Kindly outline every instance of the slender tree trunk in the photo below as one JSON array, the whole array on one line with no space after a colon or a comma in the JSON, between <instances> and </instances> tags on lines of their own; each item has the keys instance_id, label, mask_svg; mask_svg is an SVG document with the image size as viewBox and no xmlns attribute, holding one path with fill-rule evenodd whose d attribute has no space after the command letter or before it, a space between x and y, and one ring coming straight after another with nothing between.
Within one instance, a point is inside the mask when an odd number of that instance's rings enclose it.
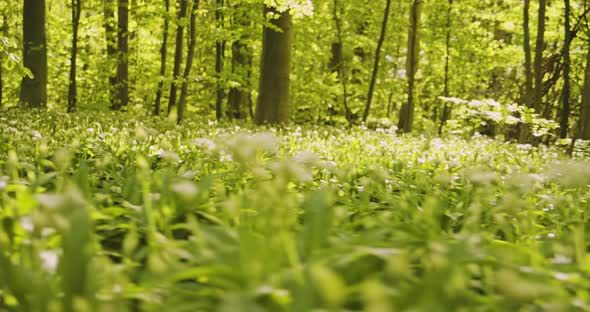
<instances>
[{"instance_id":1,"label":"slender tree trunk","mask_svg":"<svg viewBox=\"0 0 590 312\"><path fill-rule=\"evenodd\" d=\"M253 120L255 119L254 106L253 102L254 103L253 99L252 92L248 92L248 110L250 118ZM252 78L253 59L251 51L249 49L250 56L249 58L247 80L249 85L251 84Z\"/></svg>"},{"instance_id":2,"label":"slender tree trunk","mask_svg":"<svg viewBox=\"0 0 590 312\"><path fill-rule=\"evenodd\" d=\"M524 0L523 19L524 44L523 46L525 57L525 92L524 99L526 107L533 107L532 97L533 95L533 79L532 58L530 40L530 28L529 24L530 16L530 0Z\"/></svg>"},{"instance_id":3,"label":"slender tree trunk","mask_svg":"<svg viewBox=\"0 0 590 312\"><path fill-rule=\"evenodd\" d=\"M398 127L400 130L407 133L412 131L413 120L414 116L414 99L415 77L417 69L417 62L419 50L419 36L418 32L419 28L421 0L414 0L411 11L410 18L411 18L410 25L410 30L408 38L408 46L407 67L406 71L408 75L408 98L407 102L403 104L400 110L400 117Z\"/></svg>"},{"instance_id":4,"label":"slender tree trunk","mask_svg":"<svg viewBox=\"0 0 590 312\"><path fill-rule=\"evenodd\" d=\"M569 127L570 103L570 47L572 40L570 40L572 34L570 26L570 0L564 0L565 8L564 42L563 55L563 75L564 83L562 93L562 106L560 124L560 138L566 138L568 133Z\"/></svg>"},{"instance_id":5,"label":"slender tree trunk","mask_svg":"<svg viewBox=\"0 0 590 312\"><path fill-rule=\"evenodd\" d=\"M72 0L71 4L72 6L71 10L72 16L72 28L73 32L72 39L72 45L70 63L70 75L69 79L68 102L68 112L72 112L76 110L77 106L77 96L76 71L78 48L78 34L79 24L81 13L81 0Z\"/></svg>"},{"instance_id":6,"label":"slender tree trunk","mask_svg":"<svg viewBox=\"0 0 590 312\"><path fill-rule=\"evenodd\" d=\"M0 109L4 108L3 107L3 99L4 97L3 92L4 88L3 81L3 68L2 63L3 65L4 54L0 52ZM5 35L3 36L8 36L8 19L6 14L2 15L2 25L0 28L0 34Z\"/></svg>"},{"instance_id":7,"label":"slender tree trunk","mask_svg":"<svg viewBox=\"0 0 590 312\"><path fill-rule=\"evenodd\" d=\"M108 82L108 94L110 107L116 107L117 78L116 74L117 54L117 36L115 24L114 0L103 0L103 7L104 25L106 41L107 62Z\"/></svg>"},{"instance_id":8,"label":"slender tree trunk","mask_svg":"<svg viewBox=\"0 0 590 312\"><path fill-rule=\"evenodd\" d=\"M251 63L252 53L246 42L246 35L242 35L232 43L232 73L241 77L240 86L231 86L228 93L227 110L226 115L231 119L236 119L247 118L250 104L250 87ZM247 14L247 10L237 5L232 8L235 10L234 23L240 27L247 28L250 24Z\"/></svg>"},{"instance_id":9,"label":"slender tree trunk","mask_svg":"<svg viewBox=\"0 0 590 312\"><path fill-rule=\"evenodd\" d=\"M525 77L525 90L523 98L525 106L529 108L535 108L535 90L533 87L533 76L532 57L530 41L530 0L524 0L523 15L523 26L524 40L523 47L525 59L524 65ZM530 126L525 124L526 125L519 125L520 136L519 137L519 142L524 143L529 140Z\"/></svg>"},{"instance_id":10,"label":"slender tree trunk","mask_svg":"<svg viewBox=\"0 0 590 312\"><path fill-rule=\"evenodd\" d=\"M338 72L338 78L340 82L342 89L342 96L343 106L345 110L345 117L350 127L353 125L352 115L350 109L348 105L348 96L347 79L343 55L344 46L342 34L342 24L340 18L338 3L338 0L334 0L333 7L333 18L336 26L337 32L337 49L333 48L333 58L335 61L333 65L334 69Z\"/></svg>"},{"instance_id":11,"label":"slender tree trunk","mask_svg":"<svg viewBox=\"0 0 590 312\"><path fill-rule=\"evenodd\" d=\"M163 30L163 35L162 44L160 50L161 63L160 70L160 80L158 84L156 97L154 107L154 115L158 116L160 114L161 104L161 100L163 92L165 76L166 74L167 50L168 39L169 19L170 4L170 0L164 0L165 8L165 12Z\"/></svg>"},{"instance_id":12,"label":"slender tree trunk","mask_svg":"<svg viewBox=\"0 0 590 312\"><path fill-rule=\"evenodd\" d=\"M216 78L216 119L219 120L222 118L222 104L224 97L224 90L222 81L223 63L224 57L225 43L223 39L217 38L216 43L216 59L215 64ZM218 30L223 30L223 16L222 12L224 4L224 0L216 0L217 6L215 14L216 18L217 26Z\"/></svg>"},{"instance_id":13,"label":"slender tree trunk","mask_svg":"<svg viewBox=\"0 0 590 312\"><path fill-rule=\"evenodd\" d=\"M289 119L289 97L292 31L292 17L288 11L283 12L279 12L274 8L265 6L264 12L265 16L271 12L279 17L270 21L279 31L269 27L264 27L263 34L261 68L260 73L259 94L255 118L256 124L263 124L267 123L271 124L286 123Z\"/></svg>"},{"instance_id":14,"label":"slender tree trunk","mask_svg":"<svg viewBox=\"0 0 590 312\"><path fill-rule=\"evenodd\" d=\"M180 76L181 65L183 57L182 55L183 51L183 41L184 25L182 21L186 16L187 6L187 0L179 0L179 7L177 19L177 27L175 49L175 54L173 72L173 79L171 84L169 100L168 109L168 114L170 114L176 106L177 89Z\"/></svg>"},{"instance_id":15,"label":"slender tree trunk","mask_svg":"<svg viewBox=\"0 0 590 312\"><path fill-rule=\"evenodd\" d=\"M128 105L129 99L129 27L128 29L129 21L129 4L128 0L119 0L118 5L118 17L117 40L118 54L117 73L116 77L117 79L116 85L117 89L117 97L115 102L111 109L118 110Z\"/></svg>"},{"instance_id":16,"label":"slender tree trunk","mask_svg":"<svg viewBox=\"0 0 590 312\"><path fill-rule=\"evenodd\" d=\"M190 73L194 57L196 41L196 15L198 8L199 4L199 0L195 0L191 10L190 19L189 29L190 33L190 37L188 49L186 62L184 70L182 83L181 88L181 92L177 109L177 121L180 125L184 117L184 113L186 102L187 90L188 84L188 80Z\"/></svg>"},{"instance_id":17,"label":"slender tree trunk","mask_svg":"<svg viewBox=\"0 0 590 312\"><path fill-rule=\"evenodd\" d=\"M46 16L45 7L45 0L24 0L23 11L23 65L30 70L34 77L24 77L22 81L20 101L21 105L33 108L45 108L47 104L47 83L48 79L47 74L48 67L47 62Z\"/></svg>"},{"instance_id":18,"label":"slender tree trunk","mask_svg":"<svg viewBox=\"0 0 590 312\"><path fill-rule=\"evenodd\" d=\"M445 97L449 97L449 74L450 58L451 30L452 22L451 17L453 5L453 0L448 0L448 4L446 26L445 58L444 77L444 88L443 93ZM452 108L452 106L447 100L445 102L441 116L441 122L438 131L439 136L442 134L442 130L448 119L449 119Z\"/></svg>"},{"instance_id":19,"label":"slender tree trunk","mask_svg":"<svg viewBox=\"0 0 590 312\"><path fill-rule=\"evenodd\" d=\"M581 139L590 140L590 41L587 45L586 62L586 66L584 74L584 82L582 92L582 101L580 121L579 120L581 130L579 135Z\"/></svg>"},{"instance_id":20,"label":"slender tree trunk","mask_svg":"<svg viewBox=\"0 0 590 312\"><path fill-rule=\"evenodd\" d=\"M544 44L545 20L546 4L545 0L539 0L538 23L537 36L535 49L534 70L534 84L534 98L533 107L538 114L541 110L542 106L542 100L544 91L543 88L543 58Z\"/></svg>"},{"instance_id":21,"label":"slender tree trunk","mask_svg":"<svg viewBox=\"0 0 590 312\"><path fill-rule=\"evenodd\" d=\"M383 18L380 36L377 45L375 56L373 69L368 91L367 100L365 108L363 115L363 122L367 123L366 122L369 115L370 110L375 86L378 73L381 56L381 50L386 37L390 8L391 4L391 0L386 0L386 5Z\"/></svg>"}]
</instances>

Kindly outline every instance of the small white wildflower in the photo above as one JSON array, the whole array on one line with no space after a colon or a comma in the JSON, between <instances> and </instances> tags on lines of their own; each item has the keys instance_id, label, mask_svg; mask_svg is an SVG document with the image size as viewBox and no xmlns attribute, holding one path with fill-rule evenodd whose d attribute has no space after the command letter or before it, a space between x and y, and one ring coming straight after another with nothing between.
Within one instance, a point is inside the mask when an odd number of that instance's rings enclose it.
<instances>
[{"instance_id":1,"label":"small white wildflower","mask_svg":"<svg viewBox=\"0 0 590 312\"><path fill-rule=\"evenodd\" d=\"M8 184L7 181L8 177L0 177L0 191L4 191L6 188Z\"/></svg>"},{"instance_id":2,"label":"small white wildflower","mask_svg":"<svg viewBox=\"0 0 590 312\"><path fill-rule=\"evenodd\" d=\"M305 150L299 152L293 156L293 160L305 165L312 165L318 162L319 158L317 155L312 152Z\"/></svg>"},{"instance_id":3,"label":"small white wildflower","mask_svg":"<svg viewBox=\"0 0 590 312\"><path fill-rule=\"evenodd\" d=\"M31 233L34 231L34 225L32 219L29 217L24 217L20 218L20 224L21 226L26 232Z\"/></svg>"},{"instance_id":4,"label":"small white wildflower","mask_svg":"<svg viewBox=\"0 0 590 312\"><path fill-rule=\"evenodd\" d=\"M206 138L199 138L193 141L193 143L194 145L207 150L207 151L211 151L215 149L217 147L215 143L211 140Z\"/></svg>"},{"instance_id":5,"label":"small white wildflower","mask_svg":"<svg viewBox=\"0 0 590 312\"><path fill-rule=\"evenodd\" d=\"M43 268L47 271L53 273L55 272L57 267L58 261L58 252L54 250L49 250L45 251L42 251L39 255L41 259Z\"/></svg>"},{"instance_id":6,"label":"small white wildflower","mask_svg":"<svg viewBox=\"0 0 590 312\"><path fill-rule=\"evenodd\" d=\"M189 200L195 198L197 195L199 191L198 187L193 183L189 181L183 180L185 181L180 181L173 184L172 184L171 188L173 192L174 192L185 199Z\"/></svg>"}]
</instances>

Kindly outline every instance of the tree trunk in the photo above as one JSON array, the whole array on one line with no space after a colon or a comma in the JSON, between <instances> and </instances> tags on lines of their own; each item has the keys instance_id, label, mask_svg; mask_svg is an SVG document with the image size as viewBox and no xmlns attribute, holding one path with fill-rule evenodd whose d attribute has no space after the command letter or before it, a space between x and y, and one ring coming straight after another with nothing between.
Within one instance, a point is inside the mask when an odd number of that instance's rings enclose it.
<instances>
[{"instance_id":1,"label":"tree trunk","mask_svg":"<svg viewBox=\"0 0 590 312\"><path fill-rule=\"evenodd\" d=\"M588 44L588 50L586 56L586 66L584 74L584 81L582 93L582 101L580 121L579 120L581 130L579 135L581 139L590 140L590 41Z\"/></svg>"},{"instance_id":2,"label":"tree trunk","mask_svg":"<svg viewBox=\"0 0 590 312\"><path fill-rule=\"evenodd\" d=\"M180 125L184 117L184 113L186 102L187 91L188 81L194 57L195 48L196 42L196 15L200 1L196 0L192 7L190 17L190 26L189 24L190 37L188 49L186 62L184 70L182 83L181 88L181 92L177 109L177 121Z\"/></svg>"},{"instance_id":3,"label":"tree trunk","mask_svg":"<svg viewBox=\"0 0 590 312\"><path fill-rule=\"evenodd\" d=\"M106 41L107 62L108 82L108 94L110 107L116 107L117 78L116 75L117 53L117 47L116 43L117 39L116 29L114 23L115 23L114 0L103 0L103 7L104 25Z\"/></svg>"},{"instance_id":4,"label":"tree trunk","mask_svg":"<svg viewBox=\"0 0 590 312\"><path fill-rule=\"evenodd\" d=\"M118 17L117 40L118 56L116 81L117 91L117 97L114 104L110 109L117 110L128 105L129 99L129 31L128 27L129 23L129 4L128 0L119 0L118 5Z\"/></svg>"},{"instance_id":5,"label":"tree trunk","mask_svg":"<svg viewBox=\"0 0 590 312\"><path fill-rule=\"evenodd\" d=\"M560 124L560 138L566 138L568 133L569 127L570 103L570 47L572 40L570 40L572 35L570 25L570 0L565 0L565 14L564 37L563 60L563 77L564 83L562 93L562 106Z\"/></svg>"},{"instance_id":6,"label":"tree trunk","mask_svg":"<svg viewBox=\"0 0 590 312\"><path fill-rule=\"evenodd\" d=\"M450 50L451 28L452 24L451 17L453 4L453 0L448 0L448 4L446 26L445 58L444 77L444 88L443 93L445 97L449 97L449 77L450 55ZM447 100L445 102L441 116L441 122L437 133L441 136L443 128L450 116L452 108L452 106Z\"/></svg>"},{"instance_id":7,"label":"tree trunk","mask_svg":"<svg viewBox=\"0 0 590 312\"><path fill-rule=\"evenodd\" d=\"M248 109L250 94L249 90L250 86L249 80L251 69L250 65L251 53L247 44L242 41L242 39L238 39L232 43L232 73L243 75L245 72L244 83L240 83L240 86L232 86L228 92L227 116L232 119L241 119L247 117L246 109Z\"/></svg>"},{"instance_id":8,"label":"tree trunk","mask_svg":"<svg viewBox=\"0 0 590 312\"><path fill-rule=\"evenodd\" d=\"M163 30L163 35L162 44L160 50L161 61L160 72L160 80L158 84L157 91L154 108L154 115L158 116L160 114L162 93L163 93L164 82L166 73L167 51L168 34L169 22L169 18L170 0L164 0L165 8L165 12Z\"/></svg>"},{"instance_id":9,"label":"tree trunk","mask_svg":"<svg viewBox=\"0 0 590 312\"><path fill-rule=\"evenodd\" d=\"M47 83L48 79L47 74L47 50L45 0L24 0L23 11L23 65L30 70L34 77L25 76L22 81L20 101L22 105L33 108L45 108L47 104Z\"/></svg>"},{"instance_id":10,"label":"tree trunk","mask_svg":"<svg viewBox=\"0 0 590 312\"><path fill-rule=\"evenodd\" d=\"M400 110L400 117L398 125L399 130L408 133L412 131L413 120L414 116L414 99L415 77L417 69L417 62L419 50L419 36L418 32L419 28L421 0L414 0L411 11L410 18L410 29L408 39L407 74L408 76L408 98L407 102L403 104Z\"/></svg>"},{"instance_id":11,"label":"tree trunk","mask_svg":"<svg viewBox=\"0 0 590 312\"><path fill-rule=\"evenodd\" d=\"M222 118L222 104L224 97L224 90L222 81L223 63L224 56L225 52L225 43L223 39L217 38L216 43L216 57L215 61L216 81L216 119L219 120ZM217 27L220 34L223 27L223 16L222 12L224 1L222 0L216 0L217 7L215 12Z\"/></svg>"},{"instance_id":12,"label":"tree trunk","mask_svg":"<svg viewBox=\"0 0 590 312\"><path fill-rule=\"evenodd\" d=\"M533 95L533 79L532 58L530 40L530 28L529 24L530 16L530 0L524 0L523 19L524 44L523 46L525 57L525 87L524 102L525 106L530 108L533 107L532 97Z\"/></svg>"},{"instance_id":13,"label":"tree trunk","mask_svg":"<svg viewBox=\"0 0 590 312\"><path fill-rule=\"evenodd\" d=\"M3 107L3 88L4 90L3 81L3 68L2 64L3 64L4 53L0 53L0 109L4 108ZM0 34L6 36L7 38L8 34L8 19L6 15L2 15L3 20L2 25L0 28Z\"/></svg>"},{"instance_id":14,"label":"tree trunk","mask_svg":"<svg viewBox=\"0 0 590 312\"><path fill-rule=\"evenodd\" d=\"M525 90L523 98L525 107L534 108L535 104L534 100L533 77L532 58L530 40L530 28L529 24L530 16L530 0L524 0L523 15L523 27L524 39L523 48L525 56L524 70L525 72ZM529 130L530 125L516 125L519 129L520 133L519 142L524 143L528 141L530 129Z\"/></svg>"},{"instance_id":15,"label":"tree trunk","mask_svg":"<svg viewBox=\"0 0 590 312\"><path fill-rule=\"evenodd\" d=\"M266 17L269 12L279 16L270 21L273 26L278 28L280 32L273 28L265 27L263 31L262 54L260 75L259 94L255 118L256 124L276 124L288 122L290 73L292 34L292 17L288 11L283 12L279 12L274 8L265 6L264 12Z\"/></svg>"},{"instance_id":16,"label":"tree trunk","mask_svg":"<svg viewBox=\"0 0 590 312\"><path fill-rule=\"evenodd\" d=\"M187 0L179 0L179 8L177 18L177 28L175 48L175 54L173 72L173 79L171 84L169 100L168 109L168 114L170 114L176 106L177 86L179 78L183 56L182 57L183 49L183 41L184 25L182 21L186 16L187 6Z\"/></svg>"},{"instance_id":17,"label":"tree trunk","mask_svg":"<svg viewBox=\"0 0 590 312\"><path fill-rule=\"evenodd\" d=\"M72 16L72 28L73 32L72 39L72 46L71 50L70 67L69 87L68 94L68 106L67 111L72 112L76 110L77 106L77 93L76 74L76 70L78 47L78 36L79 22L81 14L81 0L72 0L71 4L72 6L71 10Z\"/></svg>"},{"instance_id":18,"label":"tree trunk","mask_svg":"<svg viewBox=\"0 0 590 312\"><path fill-rule=\"evenodd\" d=\"M536 42L535 50L534 69L534 84L534 98L533 107L538 114L542 108L543 88L543 62L544 40L545 18L546 4L545 0L539 0L538 25L537 37Z\"/></svg>"},{"instance_id":19,"label":"tree trunk","mask_svg":"<svg viewBox=\"0 0 590 312\"><path fill-rule=\"evenodd\" d=\"M379 68L381 49L385 40L386 35L390 9L391 4L391 0L386 0L386 5L383 18L380 36L377 45L375 56L373 69L368 91L367 100L365 108L363 115L363 122L367 123L366 122L369 115L371 105L375 86Z\"/></svg>"},{"instance_id":20,"label":"tree trunk","mask_svg":"<svg viewBox=\"0 0 590 312\"><path fill-rule=\"evenodd\" d=\"M342 34L342 24L340 19L339 14L338 0L334 0L333 7L333 18L336 26L337 32L337 43L332 46L333 63L332 65L333 69L332 70L337 72L338 76L342 89L342 97L343 105L345 112L345 117L350 127L353 125L352 115L350 109L348 105L348 94L347 79L343 55L344 46Z\"/></svg>"}]
</instances>

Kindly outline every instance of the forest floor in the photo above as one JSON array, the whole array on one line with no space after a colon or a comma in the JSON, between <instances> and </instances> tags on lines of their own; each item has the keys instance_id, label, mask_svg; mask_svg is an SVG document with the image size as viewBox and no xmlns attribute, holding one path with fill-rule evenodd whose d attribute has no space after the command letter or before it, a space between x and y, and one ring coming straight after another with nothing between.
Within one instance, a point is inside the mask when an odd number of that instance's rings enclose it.
<instances>
[{"instance_id":1,"label":"forest floor","mask_svg":"<svg viewBox=\"0 0 590 312\"><path fill-rule=\"evenodd\" d=\"M487 138L402 136L386 129L344 129L316 126L293 126L276 129L187 120L181 127L164 119L133 117L129 115L9 111L0 117L0 311L157 311L502 311L590 311L590 270L588 216L590 165L582 160L571 160L555 147L510 144Z\"/></svg>"}]
</instances>

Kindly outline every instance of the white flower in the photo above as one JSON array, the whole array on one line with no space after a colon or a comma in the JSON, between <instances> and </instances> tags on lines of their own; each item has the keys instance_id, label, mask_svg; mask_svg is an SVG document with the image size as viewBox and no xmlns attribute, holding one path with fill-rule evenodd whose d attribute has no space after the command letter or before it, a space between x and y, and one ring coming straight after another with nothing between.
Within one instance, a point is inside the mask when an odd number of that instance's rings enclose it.
<instances>
[{"instance_id":1,"label":"white flower","mask_svg":"<svg viewBox=\"0 0 590 312\"><path fill-rule=\"evenodd\" d=\"M199 191L198 187L193 183L189 181L183 180L185 181L181 181L174 183L171 187L172 191L174 192L185 199L189 200L196 197Z\"/></svg>"},{"instance_id":2,"label":"white flower","mask_svg":"<svg viewBox=\"0 0 590 312\"><path fill-rule=\"evenodd\" d=\"M46 251L42 251L39 255L41 259L43 268L49 272L54 273L56 270L58 262L58 252L54 250L48 250Z\"/></svg>"},{"instance_id":3,"label":"white flower","mask_svg":"<svg viewBox=\"0 0 590 312\"><path fill-rule=\"evenodd\" d=\"M207 150L210 151L214 150L217 146L216 145L212 140L205 138L199 138L194 141L193 140L193 144L199 147Z\"/></svg>"}]
</instances>

